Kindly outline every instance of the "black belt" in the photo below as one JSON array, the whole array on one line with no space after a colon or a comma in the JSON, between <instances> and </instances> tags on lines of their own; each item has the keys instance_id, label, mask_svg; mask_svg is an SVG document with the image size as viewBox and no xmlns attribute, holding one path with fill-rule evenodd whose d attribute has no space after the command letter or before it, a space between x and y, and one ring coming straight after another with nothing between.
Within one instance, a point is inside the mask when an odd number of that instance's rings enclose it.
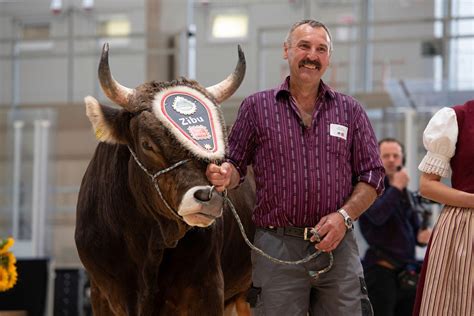
<instances>
[{"instance_id":1,"label":"black belt","mask_svg":"<svg viewBox=\"0 0 474 316\"><path fill-rule=\"evenodd\" d=\"M277 227L270 226L266 227L261 227L261 229L269 231L276 233L280 235L284 235L298 238L302 238L304 240L310 240L311 236L312 236L311 229L315 228L313 227L307 227L303 228L299 227L290 227L292 226L284 227Z\"/></svg>"}]
</instances>

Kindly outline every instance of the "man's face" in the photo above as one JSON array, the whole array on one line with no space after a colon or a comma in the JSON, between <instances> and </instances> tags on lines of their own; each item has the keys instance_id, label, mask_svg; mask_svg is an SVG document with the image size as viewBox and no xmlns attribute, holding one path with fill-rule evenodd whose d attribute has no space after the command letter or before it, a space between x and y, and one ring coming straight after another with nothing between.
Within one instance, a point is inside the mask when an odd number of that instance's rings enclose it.
<instances>
[{"instance_id":1,"label":"man's face","mask_svg":"<svg viewBox=\"0 0 474 316\"><path fill-rule=\"evenodd\" d=\"M284 48L284 59L287 59L290 67L290 74L292 79L298 79L304 82L311 83L318 83L329 65L330 61L330 39L328 34L322 26L314 28L307 24L303 24L296 28L292 33L290 39L290 45L285 41Z\"/></svg>"},{"instance_id":2,"label":"man's face","mask_svg":"<svg viewBox=\"0 0 474 316\"><path fill-rule=\"evenodd\" d=\"M379 147L380 151L381 159L383 163L387 176L393 175L397 171L397 167L402 165L403 156L401 147L398 143L394 142L382 142Z\"/></svg>"}]
</instances>

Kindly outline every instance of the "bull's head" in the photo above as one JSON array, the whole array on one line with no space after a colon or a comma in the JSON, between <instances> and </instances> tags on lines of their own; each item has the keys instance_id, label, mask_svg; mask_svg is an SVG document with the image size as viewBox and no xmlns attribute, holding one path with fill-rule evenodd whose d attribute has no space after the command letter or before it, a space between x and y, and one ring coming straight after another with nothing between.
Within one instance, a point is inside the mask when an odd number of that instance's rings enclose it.
<instances>
[{"instance_id":1,"label":"bull's head","mask_svg":"<svg viewBox=\"0 0 474 316\"><path fill-rule=\"evenodd\" d=\"M223 117L219 104L230 97L240 85L245 73L245 57L239 46L239 59L234 72L221 82L211 87L205 88L194 81L183 78L170 82L149 82L132 89L123 86L116 81L111 74L108 61L108 45L104 44L99 69L99 79L102 88L107 97L122 108L118 109L101 105L92 96L85 97L87 115L93 126L97 139L102 142L127 145L131 153L128 164L129 170L129 187L141 210L155 218L158 214L174 220L178 217L188 225L205 227L210 225L221 215L223 199L220 194L213 190L205 176L206 165L211 161L223 159L225 152L225 130ZM175 168L171 166L180 162L185 162ZM161 173L170 168L169 172Z\"/></svg>"}]
</instances>

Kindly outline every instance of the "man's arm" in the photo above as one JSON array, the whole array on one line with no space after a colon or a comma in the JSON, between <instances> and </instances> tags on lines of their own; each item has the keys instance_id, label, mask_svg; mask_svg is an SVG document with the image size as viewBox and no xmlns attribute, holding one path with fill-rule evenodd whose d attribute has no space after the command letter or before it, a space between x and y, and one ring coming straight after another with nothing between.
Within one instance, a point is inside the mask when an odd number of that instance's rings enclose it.
<instances>
[{"instance_id":1,"label":"man's arm","mask_svg":"<svg viewBox=\"0 0 474 316\"><path fill-rule=\"evenodd\" d=\"M349 216L354 220L358 219L374 202L377 197L377 193L374 187L364 182L359 182L355 187L353 192L350 197L347 201L342 208L345 209Z\"/></svg>"},{"instance_id":2,"label":"man's arm","mask_svg":"<svg viewBox=\"0 0 474 316\"><path fill-rule=\"evenodd\" d=\"M327 252L334 250L339 244L344 237L346 232L346 228L343 217L339 213L335 212L325 216L324 216L316 226L316 229L321 237L323 237L322 241L316 245L317 249ZM377 196L377 193L375 188L368 184L360 181L355 187L353 192L343 207L352 219L356 219L373 203Z\"/></svg>"}]
</instances>

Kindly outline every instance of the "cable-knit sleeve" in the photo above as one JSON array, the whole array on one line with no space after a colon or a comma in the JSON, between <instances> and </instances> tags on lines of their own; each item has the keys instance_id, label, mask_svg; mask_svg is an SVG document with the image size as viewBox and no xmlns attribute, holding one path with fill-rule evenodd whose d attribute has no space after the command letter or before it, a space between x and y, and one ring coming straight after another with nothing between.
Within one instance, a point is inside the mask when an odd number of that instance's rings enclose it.
<instances>
[{"instance_id":1,"label":"cable-knit sleeve","mask_svg":"<svg viewBox=\"0 0 474 316\"><path fill-rule=\"evenodd\" d=\"M450 164L450 159L454 156L458 134L458 126L455 111L451 108L445 107L438 111L431 119L424 131L423 136L423 142L426 149L427 153L421 162L418 168L420 171L431 174L435 174L444 177L448 177L451 171Z\"/></svg>"}]
</instances>

